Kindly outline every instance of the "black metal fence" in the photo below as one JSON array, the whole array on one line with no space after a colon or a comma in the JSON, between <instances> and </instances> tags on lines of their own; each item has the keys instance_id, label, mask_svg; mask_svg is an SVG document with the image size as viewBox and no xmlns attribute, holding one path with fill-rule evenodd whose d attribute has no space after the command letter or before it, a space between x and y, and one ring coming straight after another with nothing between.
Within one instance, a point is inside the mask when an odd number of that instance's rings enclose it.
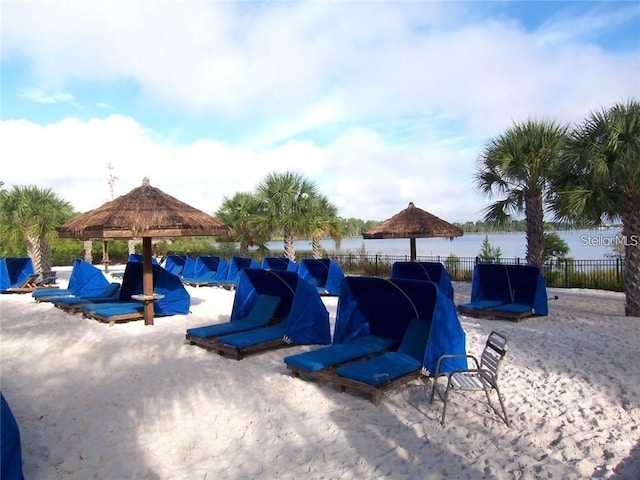
<instances>
[{"instance_id":1,"label":"black metal fence","mask_svg":"<svg viewBox=\"0 0 640 480\"><path fill-rule=\"evenodd\" d=\"M549 261L544 268L544 274L547 286L569 288L590 288L615 291L624 291L624 260L617 258L597 260L583 260L565 259ZM410 261L410 257L406 255L392 255L380 254L372 255L351 253L331 256L342 268L346 274L354 274L386 277L390 275L392 264L399 261ZM454 281L471 281L473 267L481 261L478 257L432 256L418 256L417 261L438 262L443 264ZM526 264L525 260L518 258L502 258L499 263L510 264ZM311 252L298 252L299 259L311 257Z\"/></svg>"}]
</instances>

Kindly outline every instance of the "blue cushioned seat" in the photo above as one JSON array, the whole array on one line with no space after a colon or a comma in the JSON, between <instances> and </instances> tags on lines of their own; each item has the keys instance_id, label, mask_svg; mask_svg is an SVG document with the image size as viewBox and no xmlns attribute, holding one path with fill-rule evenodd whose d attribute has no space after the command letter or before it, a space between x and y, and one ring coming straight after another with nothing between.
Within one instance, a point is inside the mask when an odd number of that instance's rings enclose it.
<instances>
[{"instance_id":1,"label":"blue cushioned seat","mask_svg":"<svg viewBox=\"0 0 640 480\"><path fill-rule=\"evenodd\" d=\"M336 372L339 376L352 379L373 386L378 386L412 372L420 370L421 366L421 362L409 355L404 354L400 352L389 352L382 355L360 362L355 363L338 368Z\"/></svg>"},{"instance_id":2,"label":"blue cushioned seat","mask_svg":"<svg viewBox=\"0 0 640 480\"><path fill-rule=\"evenodd\" d=\"M280 297L269 295L260 295L245 317L240 319L228 322L187 329L187 339L191 336L203 339L222 336L265 326L269 324L280 302Z\"/></svg>"},{"instance_id":3,"label":"blue cushioned seat","mask_svg":"<svg viewBox=\"0 0 640 480\"><path fill-rule=\"evenodd\" d=\"M290 369L300 370L310 372L315 372L332 367L384 351L396 347L399 342L395 339L373 335L362 336L345 342L334 344L314 350L293 355L284 358L284 361Z\"/></svg>"},{"instance_id":4,"label":"blue cushioned seat","mask_svg":"<svg viewBox=\"0 0 640 480\"><path fill-rule=\"evenodd\" d=\"M218 343L231 346L237 349L243 349L248 347L282 339L284 343L285 332L286 332L285 322L283 321L276 325L270 326L224 336L219 338L218 339Z\"/></svg>"}]
</instances>

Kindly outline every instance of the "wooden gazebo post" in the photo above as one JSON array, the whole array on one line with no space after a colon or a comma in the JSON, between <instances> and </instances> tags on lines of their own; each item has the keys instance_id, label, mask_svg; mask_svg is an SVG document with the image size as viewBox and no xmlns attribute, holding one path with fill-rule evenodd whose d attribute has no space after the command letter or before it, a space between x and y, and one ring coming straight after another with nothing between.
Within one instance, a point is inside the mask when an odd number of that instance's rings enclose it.
<instances>
[{"instance_id":1,"label":"wooden gazebo post","mask_svg":"<svg viewBox=\"0 0 640 480\"><path fill-rule=\"evenodd\" d=\"M154 292L153 285L152 249L152 241L151 237L143 237L143 296L152 297ZM144 319L145 325L154 325L154 301L144 301Z\"/></svg>"}]
</instances>

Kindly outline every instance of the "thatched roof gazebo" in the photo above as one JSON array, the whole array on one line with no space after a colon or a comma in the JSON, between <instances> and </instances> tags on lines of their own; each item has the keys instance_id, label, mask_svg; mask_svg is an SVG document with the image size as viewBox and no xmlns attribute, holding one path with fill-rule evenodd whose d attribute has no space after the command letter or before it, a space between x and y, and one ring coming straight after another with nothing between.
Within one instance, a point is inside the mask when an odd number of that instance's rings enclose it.
<instances>
[{"instance_id":1,"label":"thatched roof gazebo","mask_svg":"<svg viewBox=\"0 0 640 480\"><path fill-rule=\"evenodd\" d=\"M229 234L227 227L217 219L177 199L150 185L148 178L144 178L141 186L95 209L76 216L57 229L61 238L76 238L81 240L142 238L143 248L143 295L153 297L152 249L150 240L154 237L209 236L221 236ZM144 318L147 325L153 325L153 302L145 302Z\"/></svg>"},{"instance_id":2,"label":"thatched roof gazebo","mask_svg":"<svg viewBox=\"0 0 640 480\"><path fill-rule=\"evenodd\" d=\"M410 202L407 208L401 211L388 219L381 222L363 234L363 239L379 239L410 238L410 249L411 261L416 261L416 238L447 237L451 239L463 235L462 229L430 213L415 206L413 202Z\"/></svg>"}]
</instances>

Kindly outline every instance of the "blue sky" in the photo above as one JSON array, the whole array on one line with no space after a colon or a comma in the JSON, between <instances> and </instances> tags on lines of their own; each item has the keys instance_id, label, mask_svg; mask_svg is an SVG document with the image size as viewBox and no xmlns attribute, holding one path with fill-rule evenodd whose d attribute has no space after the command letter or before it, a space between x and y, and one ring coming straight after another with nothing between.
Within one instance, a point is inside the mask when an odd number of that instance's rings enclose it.
<instances>
[{"instance_id":1,"label":"blue sky","mask_svg":"<svg viewBox=\"0 0 640 480\"><path fill-rule=\"evenodd\" d=\"M240 191L251 191L268 172L294 170L308 177L338 207L339 216L384 220L412 202L449 221L479 220L488 201L474 190L473 176L482 147L516 122L533 118L578 124L592 111L640 96L640 1L509 1L397 1L267 2L161 1L1 1L1 84L0 153L4 186L33 184L51 188L81 212L96 207L111 198L107 179L110 165L116 178L115 195L125 194L149 176L152 185L211 214L224 199Z\"/></svg>"}]
</instances>

